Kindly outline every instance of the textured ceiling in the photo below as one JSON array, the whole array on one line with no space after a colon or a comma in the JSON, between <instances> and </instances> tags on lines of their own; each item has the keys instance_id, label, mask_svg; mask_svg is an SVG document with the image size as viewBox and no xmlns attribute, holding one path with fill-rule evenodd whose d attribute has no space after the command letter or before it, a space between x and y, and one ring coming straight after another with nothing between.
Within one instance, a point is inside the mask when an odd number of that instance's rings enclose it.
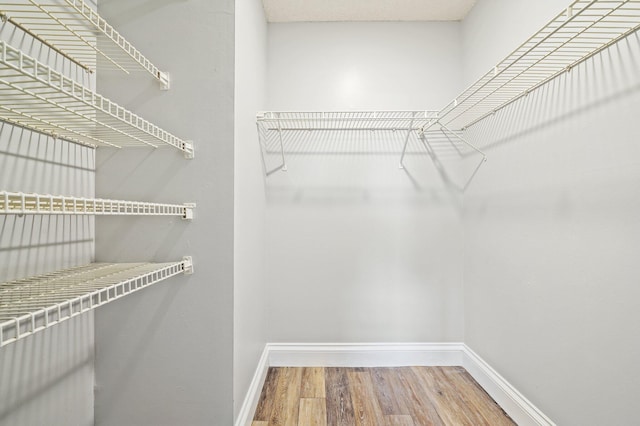
<instances>
[{"instance_id":1,"label":"textured ceiling","mask_svg":"<svg viewBox=\"0 0 640 426\"><path fill-rule=\"evenodd\" d=\"M438 21L463 20L477 0L263 0L266 15L269 22L303 22L326 21Z\"/></svg>"}]
</instances>

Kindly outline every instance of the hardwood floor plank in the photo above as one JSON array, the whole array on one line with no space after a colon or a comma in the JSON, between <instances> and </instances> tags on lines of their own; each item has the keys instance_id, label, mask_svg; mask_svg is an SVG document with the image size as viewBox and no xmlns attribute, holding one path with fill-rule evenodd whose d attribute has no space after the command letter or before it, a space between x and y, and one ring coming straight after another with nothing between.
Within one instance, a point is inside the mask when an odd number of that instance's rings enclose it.
<instances>
[{"instance_id":1,"label":"hardwood floor plank","mask_svg":"<svg viewBox=\"0 0 640 426\"><path fill-rule=\"evenodd\" d=\"M326 402L324 398L300 398L300 404L298 426L327 426Z\"/></svg>"},{"instance_id":2,"label":"hardwood floor plank","mask_svg":"<svg viewBox=\"0 0 640 426\"><path fill-rule=\"evenodd\" d=\"M280 372L273 407L269 419L269 426L296 426L298 421L298 415L302 374L302 368L285 367L280 369Z\"/></svg>"},{"instance_id":3,"label":"hardwood floor plank","mask_svg":"<svg viewBox=\"0 0 640 426\"><path fill-rule=\"evenodd\" d=\"M323 367L308 367L303 369L302 382L301 395L300 393L301 398L325 398L325 373Z\"/></svg>"},{"instance_id":4,"label":"hardwood floor plank","mask_svg":"<svg viewBox=\"0 0 640 426\"><path fill-rule=\"evenodd\" d=\"M473 426L478 426L485 425L485 419L475 413L469 413L468 407L460 398L454 388L440 378L442 367L412 367L413 372L420 378L425 392L434 403L438 410L440 416L446 424L450 425Z\"/></svg>"},{"instance_id":5,"label":"hardwood floor plank","mask_svg":"<svg viewBox=\"0 0 640 426\"><path fill-rule=\"evenodd\" d=\"M384 415L408 415L409 411L405 403L396 396L394 389L398 387L397 376L394 372L395 368L371 368L371 374L374 385L374 390L381 408Z\"/></svg>"},{"instance_id":6,"label":"hardwood floor plank","mask_svg":"<svg viewBox=\"0 0 640 426\"><path fill-rule=\"evenodd\" d=\"M424 391L424 387L420 383L420 381L410 367L402 367L398 369L399 381L399 385L398 389L404 391L405 402L411 413L414 423L419 426L444 426L445 424L439 414L436 407L429 397Z\"/></svg>"},{"instance_id":7,"label":"hardwood floor plank","mask_svg":"<svg viewBox=\"0 0 640 426\"><path fill-rule=\"evenodd\" d=\"M473 410L481 415L486 420L486 424L500 426L512 426L516 424L486 392L464 368L460 367L452 367L443 370L443 374L455 389L460 396Z\"/></svg>"},{"instance_id":8,"label":"hardwood floor plank","mask_svg":"<svg viewBox=\"0 0 640 426\"><path fill-rule=\"evenodd\" d=\"M271 367L268 370L257 407L253 419L255 421L264 421L268 422L273 408L273 403L275 399L276 388L277 386L280 369Z\"/></svg>"},{"instance_id":9,"label":"hardwood floor plank","mask_svg":"<svg viewBox=\"0 0 640 426\"><path fill-rule=\"evenodd\" d=\"M360 426L376 426L383 425L385 421L383 414L374 391L373 382L369 371L348 371L349 383L353 405L355 420L355 425Z\"/></svg>"},{"instance_id":10,"label":"hardwood floor plank","mask_svg":"<svg viewBox=\"0 0 640 426\"><path fill-rule=\"evenodd\" d=\"M414 426L413 418L409 415L388 415L384 417L386 421L385 426Z\"/></svg>"},{"instance_id":11,"label":"hardwood floor plank","mask_svg":"<svg viewBox=\"0 0 640 426\"><path fill-rule=\"evenodd\" d=\"M328 425L335 426L353 426L355 423L353 407L351 395L349 387L349 382L346 369L340 368L325 368L325 385L326 399L327 421Z\"/></svg>"},{"instance_id":12,"label":"hardwood floor plank","mask_svg":"<svg viewBox=\"0 0 640 426\"><path fill-rule=\"evenodd\" d=\"M450 426L514 426L515 424L463 367L402 367L398 368L269 368L251 426L293 426L297 425L322 426Z\"/></svg>"},{"instance_id":13,"label":"hardwood floor plank","mask_svg":"<svg viewBox=\"0 0 640 426\"><path fill-rule=\"evenodd\" d=\"M464 412L466 416L470 420L473 425L480 425L485 424L489 426L495 425L483 415L482 411L472 404L468 396L464 393L460 392L460 390L452 381L448 374L459 367L440 367L434 371L436 379L441 386L446 387L448 394L455 396L456 401ZM486 402L492 405L496 403L492 400Z\"/></svg>"}]
</instances>

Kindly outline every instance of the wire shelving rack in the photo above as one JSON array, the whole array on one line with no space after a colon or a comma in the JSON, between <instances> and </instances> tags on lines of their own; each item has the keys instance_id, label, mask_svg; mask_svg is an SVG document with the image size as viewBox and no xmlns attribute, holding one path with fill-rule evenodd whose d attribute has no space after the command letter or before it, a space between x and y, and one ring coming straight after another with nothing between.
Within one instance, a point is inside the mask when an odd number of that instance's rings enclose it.
<instances>
[{"instance_id":1,"label":"wire shelving rack","mask_svg":"<svg viewBox=\"0 0 640 426\"><path fill-rule=\"evenodd\" d=\"M262 146L263 163L267 176L278 169L287 171L285 144L285 139L291 139L283 135L289 132L295 137L299 137L300 132L319 132L322 136L329 132L361 132L366 131L397 132L403 135L404 144L399 157L400 168L404 168L404 161L409 141L413 138L430 150L434 145L429 142L438 141L449 146L453 144L461 144L480 154L484 163L486 155L464 139L459 131L452 131L445 126L439 125L439 112L431 110L414 111L278 111L261 112L257 114L257 122L259 139ZM265 158L265 151L269 154L275 154L275 149L279 151L281 163L276 169L269 170L266 165Z\"/></svg>"},{"instance_id":2,"label":"wire shelving rack","mask_svg":"<svg viewBox=\"0 0 640 426\"><path fill-rule=\"evenodd\" d=\"M22 2L4 3L0 5L0 16L4 22L8 21L30 34L52 49L68 58L90 72L96 69L97 58L102 58L105 64L128 73L139 69L150 74L158 81L163 89L168 89L170 84L169 74L161 71L83 0L26 0Z\"/></svg>"},{"instance_id":3,"label":"wire shelving rack","mask_svg":"<svg viewBox=\"0 0 640 426\"><path fill-rule=\"evenodd\" d=\"M69 215L93 215L97 216L104 215L164 216L177 216L187 219L192 219L195 203L173 204L92 198L55 195L0 191L0 214L15 214L54 215L58 214Z\"/></svg>"},{"instance_id":4,"label":"wire shelving rack","mask_svg":"<svg viewBox=\"0 0 640 426\"><path fill-rule=\"evenodd\" d=\"M464 91L440 111L439 123L453 129L465 129L522 97L563 73L568 72L577 65L640 29L640 0L576 0L562 12Z\"/></svg>"},{"instance_id":5,"label":"wire shelving rack","mask_svg":"<svg viewBox=\"0 0 640 426\"><path fill-rule=\"evenodd\" d=\"M192 143L179 138L120 106L5 43L0 40L0 119L10 123L25 127L50 135L92 147L107 146L119 148L134 146L144 146L151 147L170 146L184 152L186 158L192 158L194 153Z\"/></svg>"},{"instance_id":6,"label":"wire shelving rack","mask_svg":"<svg viewBox=\"0 0 640 426\"><path fill-rule=\"evenodd\" d=\"M193 272L193 265L190 257L185 257L182 261L166 263L96 263L18 280L0 283L0 347L31 335L61 322L181 273L189 274Z\"/></svg>"},{"instance_id":7,"label":"wire shelving rack","mask_svg":"<svg viewBox=\"0 0 640 426\"><path fill-rule=\"evenodd\" d=\"M417 130L438 120L438 111L311 111L270 111L258 113L257 118L258 124L264 126L266 130L288 131L293 130L376 130Z\"/></svg>"}]
</instances>

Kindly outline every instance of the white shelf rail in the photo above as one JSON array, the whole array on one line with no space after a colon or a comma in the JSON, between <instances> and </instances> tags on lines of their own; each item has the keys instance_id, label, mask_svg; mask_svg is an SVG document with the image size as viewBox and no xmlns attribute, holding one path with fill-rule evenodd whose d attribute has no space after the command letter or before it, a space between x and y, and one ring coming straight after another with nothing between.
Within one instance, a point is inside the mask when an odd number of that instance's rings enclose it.
<instances>
[{"instance_id":1,"label":"white shelf rail","mask_svg":"<svg viewBox=\"0 0 640 426\"><path fill-rule=\"evenodd\" d=\"M280 150L281 164L273 170L268 170L265 162L263 149L263 165L267 176L278 170L287 171L284 145L283 132L318 131L335 131L339 132L352 131L383 131L406 132L405 141L405 147L412 133L437 121L438 115L437 111L420 110L422 111L275 111L259 112L257 116L258 134L262 144L264 145L269 133L276 131Z\"/></svg>"},{"instance_id":2,"label":"white shelf rail","mask_svg":"<svg viewBox=\"0 0 640 426\"><path fill-rule=\"evenodd\" d=\"M181 273L189 274L194 271L191 257L185 257L182 261L167 263L96 263L14 281L0 283L0 347L4 346L88 311Z\"/></svg>"},{"instance_id":3,"label":"white shelf rail","mask_svg":"<svg viewBox=\"0 0 640 426\"><path fill-rule=\"evenodd\" d=\"M258 135L261 146L263 165L266 177L280 170L287 171L286 153L290 152L297 153L304 152L304 148L285 151L285 144L291 145L291 139L283 135L290 131L290 137L301 140L305 139L304 132L319 132L321 137L327 132L352 132L375 131L399 132L402 136L403 142L399 163L401 169L405 168L404 160L408 153L407 148L412 138L431 155L448 155L452 152L460 156L469 153L479 154L480 159L471 176L460 188L465 190L480 167L486 160L486 154L463 138L462 132L451 130L440 122L439 111L421 110L419 111L308 111L284 111L262 112L257 114ZM280 163L274 168L269 168L266 163L265 154L280 156Z\"/></svg>"},{"instance_id":4,"label":"white shelf rail","mask_svg":"<svg viewBox=\"0 0 640 426\"><path fill-rule=\"evenodd\" d=\"M307 130L311 131L318 130L398 130L417 130L438 120L438 111L426 111L309 111L279 111L261 112L257 114L257 122L262 125L268 130L286 131Z\"/></svg>"},{"instance_id":5,"label":"white shelf rail","mask_svg":"<svg viewBox=\"0 0 640 426\"><path fill-rule=\"evenodd\" d=\"M118 148L136 146L158 147L169 146L182 151L187 158L193 158L194 152L193 143L179 138L72 80L0 40L0 119L10 123L25 127L50 135L92 147L109 146Z\"/></svg>"},{"instance_id":6,"label":"white shelf rail","mask_svg":"<svg viewBox=\"0 0 640 426\"><path fill-rule=\"evenodd\" d=\"M93 198L89 198L42 194L0 191L0 214L15 214L22 215L26 214L45 215L126 215L149 216L178 216L184 219L192 219L195 203L175 204L157 203Z\"/></svg>"},{"instance_id":7,"label":"white shelf rail","mask_svg":"<svg viewBox=\"0 0 640 426\"><path fill-rule=\"evenodd\" d=\"M463 130L504 107L561 74L570 71L573 67L640 29L640 0L576 0L564 11L558 15L493 68L442 109L439 113L440 123L454 130Z\"/></svg>"},{"instance_id":8,"label":"white shelf rail","mask_svg":"<svg viewBox=\"0 0 640 426\"><path fill-rule=\"evenodd\" d=\"M104 63L127 73L138 70L146 71L159 81L161 88L168 89L170 84L168 73L161 71L110 25L93 9L82 0L25 0L21 2L7 2L0 4L0 16L4 22L9 21L55 50L91 72L96 69L96 58L102 58Z\"/></svg>"}]
</instances>

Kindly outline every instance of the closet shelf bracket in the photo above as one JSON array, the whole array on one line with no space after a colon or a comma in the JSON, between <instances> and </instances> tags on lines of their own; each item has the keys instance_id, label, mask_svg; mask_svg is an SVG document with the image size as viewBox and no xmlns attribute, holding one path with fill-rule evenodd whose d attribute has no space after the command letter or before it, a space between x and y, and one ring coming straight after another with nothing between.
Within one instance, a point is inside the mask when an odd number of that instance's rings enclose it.
<instances>
[{"instance_id":1,"label":"closet shelf bracket","mask_svg":"<svg viewBox=\"0 0 640 426\"><path fill-rule=\"evenodd\" d=\"M195 150L194 143L193 141L187 140L182 143L182 147L181 149L184 153L184 157L187 159L194 159L195 157Z\"/></svg>"},{"instance_id":2,"label":"closet shelf bracket","mask_svg":"<svg viewBox=\"0 0 640 426\"><path fill-rule=\"evenodd\" d=\"M197 204L193 203L185 203L184 206L184 212L183 219L188 220L192 220L194 216L194 210Z\"/></svg>"},{"instance_id":3,"label":"closet shelf bracket","mask_svg":"<svg viewBox=\"0 0 640 426\"><path fill-rule=\"evenodd\" d=\"M183 259L183 271L185 275L191 275L194 273L194 269L192 256L184 256Z\"/></svg>"},{"instance_id":4,"label":"closet shelf bracket","mask_svg":"<svg viewBox=\"0 0 640 426\"><path fill-rule=\"evenodd\" d=\"M169 90L171 86L171 82L170 75L168 72L158 72L158 78L160 85L160 90L167 91Z\"/></svg>"}]
</instances>

